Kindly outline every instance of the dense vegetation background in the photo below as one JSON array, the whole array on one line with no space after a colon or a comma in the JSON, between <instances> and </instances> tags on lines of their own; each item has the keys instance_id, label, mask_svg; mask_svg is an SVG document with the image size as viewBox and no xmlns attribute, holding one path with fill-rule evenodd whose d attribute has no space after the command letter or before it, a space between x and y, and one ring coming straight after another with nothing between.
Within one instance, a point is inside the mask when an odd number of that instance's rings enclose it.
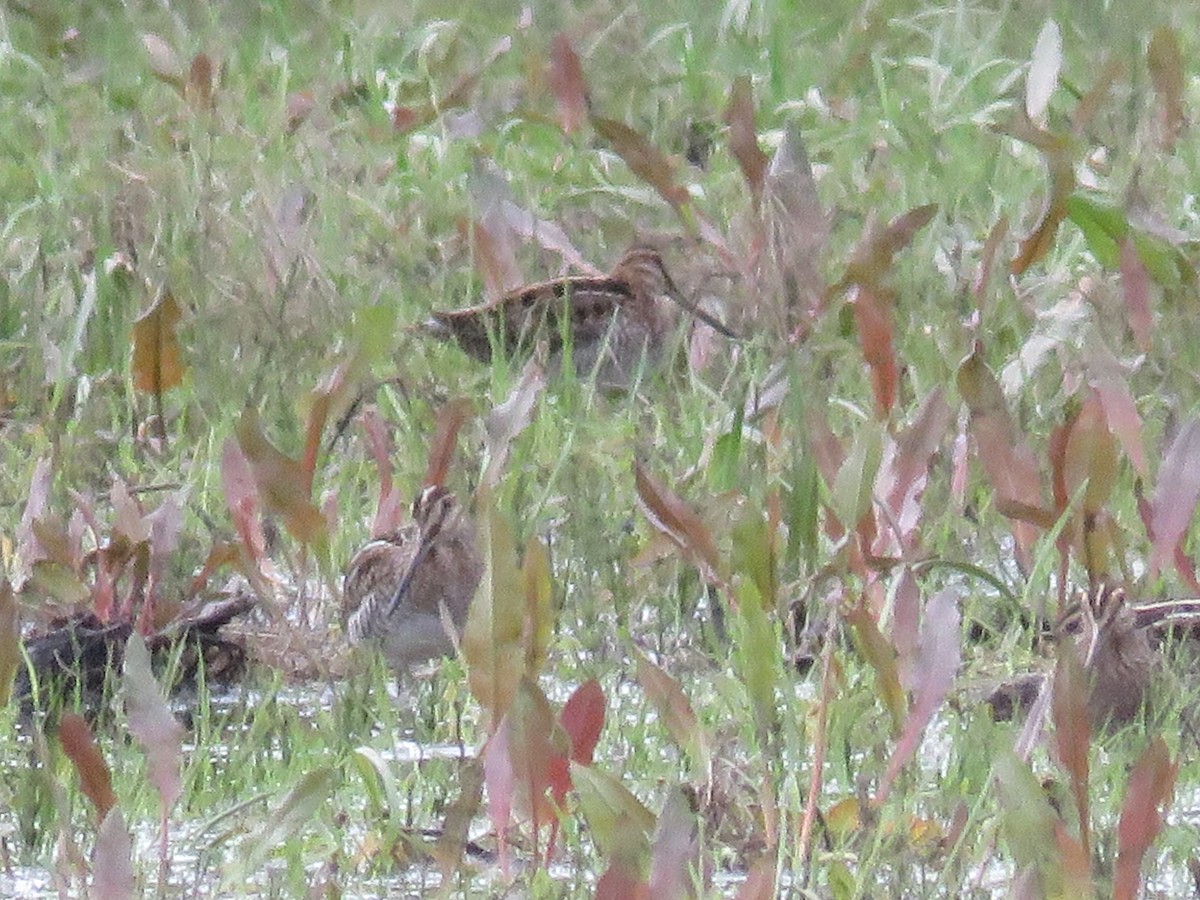
<instances>
[{"instance_id":1,"label":"dense vegetation background","mask_svg":"<svg viewBox=\"0 0 1200 900\"><path fill-rule=\"evenodd\" d=\"M1021 725L996 721L982 698L1004 677L1056 667L1041 632L1076 590L1107 577L1146 597L1199 593L1189 528L1200 491L1196 310L1196 22L1180 5L867 3L569 4L32 2L0 9L0 544L8 581L0 596L0 883L14 893L331 896L450 892L550 896L823 896L1186 893L1194 871L1195 739L1185 714L1194 680L1186 641L1168 648L1148 718L1116 734L1090 734L1080 693L1062 689L1041 738L1020 749ZM515 358L481 365L419 330L429 311L473 304L524 282L607 269L634 240L656 243L681 290L738 331L729 342L682 316L674 360L617 397ZM474 502L490 565L470 641L433 681L396 686L379 661L349 655L338 619L339 572L356 547L403 512L430 470ZM18 643L75 610L136 632L100 701L34 683L31 715L7 689L26 664ZM160 691L189 668L185 652L145 652L204 600L252 597L258 610L230 627L251 658L249 674L219 692L203 677L169 709Z\"/></svg>"}]
</instances>

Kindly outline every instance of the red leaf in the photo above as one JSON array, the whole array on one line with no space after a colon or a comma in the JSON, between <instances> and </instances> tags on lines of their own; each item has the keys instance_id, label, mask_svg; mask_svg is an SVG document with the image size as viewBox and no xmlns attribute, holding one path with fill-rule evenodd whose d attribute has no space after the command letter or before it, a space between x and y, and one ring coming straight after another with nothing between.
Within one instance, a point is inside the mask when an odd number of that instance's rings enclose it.
<instances>
[{"instance_id":1,"label":"red leaf","mask_svg":"<svg viewBox=\"0 0 1200 900\"><path fill-rule=\"evenodd\" d=\"M1096 392L1109 431L1117 437L1138 474L1143 477L1149 474L1142 438L1143 423L1127 380L1124 367L1100 337L1093 332L1085 340L1085 364L1089 383Z\"/></svg>"},{"instance_id":2,"label":"red leaf","mask_svg":"<svg viewBox=\"0 0 1200 900\"><path fill-rule=\"evenodd\" d=\"M1155 737L1146 748L1131 772L1117 830L1118 852L1114 875L1113 900L1134 900L1139 894L1141 864L1146 852L1162 828L1164 815L1171 801L1179 762L1171 762L1167 745L1161 736Z\"/></svg>"},{"instance_id":3,"label":"red leaf","mask_svg":"<svg viewBox=\"0 0 1200 900\"><path fill-rule=\"evenodd\" d=\"M1119 263L1128 324L1140 351L1149 352L1152 348L1152 316L1150 306L1150 293L1151 281L1150 276L1138 253L1131 237L1127 234L1121 239L1119 251Z\"/></svg>"},{"instance_id":4,"label":"red leaf","mask_svg":"<svg viewBox=\"0 0 1200 900\"><path fill-rule=\"evenodd\" d=\"M366 435L367 447L375 463L379 478L379 496L371 532L373 539L387 534L399 527L403 519L405 499L394 486L392 460L393 449L389 429L380 416L377 408L373 405L366 407L361 416L361 422Z\"/></svg>"},{"instance_id":5,"label":"red leaf","mask_svg":"<svg viewBox=\"0 0 1200 900\"><path fill-rule=\"evenodd\" d=\"M724 120L729 129L729 146L750 189L753 200L757 206L762 194L768 158L758 144L755 122L755 109L751 79L745 75L735 78L724 114Z\"/></svg>"},{"instance_id":6,"label":"red leaf","mask_svg":"<svg viewBox=\"0 0 1200 900\"><path fill-rule=\"evenodd\" d=\"M502 720L483 751L484 777L487 794L488 815L493 828L499 837L501 867L507 878L508 870L507 833L512 818L516 784L516 777L509 751L510 727L507 717Z\"/></svg>"},{"instance_id":7,"label":"red leaf","mask_svg":"<svg viewBox=\"0 0 1200 900\"><path fill-rule=\"evenodd\" d=\"M1088 785L1091 730L1088 706L1088 682L1084 669L1072 645L1062 645L1059 651L1053 686L1052 713L1055 729L1055 746L1059 760L1069 777L1080 825L1080 841L1086 858L1090 842L1089 824L1090 820Z\"/></svg>"},{"instance_id":8,"label":"red leaf","mask_svg":"<svg viewBox=\"0 0 1200 900\"><path fill-rule=\"evenodd\" d=\"M674 743L686 752L693 766L695 776L707 783L709 776L710 760L707 739L693 708L678 682L638 651L634 650L637 678Z\"/></svg>"},{"instance_id":9,"label":"red leaf","mask_svg":"<svg viewBox=\"0 0 1200 900\"><path fill-rule=\"evenodd\" d=\"M678 547L684 556L700 568L702 575L710 582L718 584L721 580L717 548L707 527L696 513L674 493L654 480L639 462L634 460L635 481L641 510L651 524L662 534Z\"/></svg>"},{"instance_id":10,"label":"red leaf","mask_svg":"<svg viewBox=\"0 0 1200 900\"><path fill-rule=\"evenodd\" d=\"M618 861L614 861L599 879L596 886L595 900L650 900L654 896L645 880L635 873L630 871Z\"/></svg>"},{"instance_id":11,"label":"red leaf","mask_svg":"<svg viewBox=\"0 0 1200 900\"><path fill-rule=\"evenodd\" d=\"M581 127L588 117L589 104L587 86L581 63L566 34L558 33L552 40L550 52L549 82L556 99L560 124L564 132L569 135Z\"/></svg>"},{"instance_id":12,"label":"red leaf","mask_svg":"<svg viewBox=\"0 0 1200 900\"><path fill-rule=\"evenodd\" d=\"M1150 534L1152 542L1150 565L1152 578L1173 559L1176 549L1181 545L1200 498L1200 420L1193 419L1184 424L1168 449L1158 473L1158 479L1150 510Z\"/></svg>"},{"instance_id":13,"label":"red leaf","mask_svg":"<svg viewBox=\"0 0 1200 900\"><path fill-rule=\"evenodd\" d=\"M938 204L929 204L911 209L895 218L882 228L874 223L866 228L848 263L843 278L828 292L832 296L854 285L878 289L890 272L896 254L908 246L918 232L928 224L938 211Z\"/></svg>"},{"instance_id":14,"label":"red leaf","mask_svg":"<svg viewBox=\"0 0 1200 900\"><path fill-rule=\"evenodd\" d=\"M0 577L0 708L7 707L14 678L23 661L20 633L20 624L18 608L11 584L8 579Z\"/></svg>"},{"instance_id":15,"label":"red leaf","mask_svg":"<svg viewBox=\"0 0 1200 900\"><path fill-rule=\"evenodd\" d=\"M1186 123L1184 108L1184 96L1187 80L1176 30L1169 26L1161 26L1154 30L1147 52L1147 60L1157 97L1162 147L1169 153L1173 148Z\"/></svg>"},{"instance_id":16,"label":"red leaf","mask_svg":"<svg viewBox=\"0 0 1200 900\"><path fill-rule=\"evenodd\" d=\"M1040 130L1025 118L1010 124L1008 134L1040 150L1048 173L1049 189L1036 225L1020 243L1017 254L1010 264L1011 273L1020 275L1043 258L1052 247L1059 226L1068 214L1067 202L1076 187L1074 171L1074 149L1070 137Z\"/></svg>"},{"instance_id":17,"label":"red leaf","mask_svg":"<svg viewBox=\"0 0 1200 900\"><path fill-rule=\"evenodd\" d=\"M921 515L920 499L927 481L930 464L951 424L951 412L940 386L929 393L911 424L892 440L886 439L881 465L876 477L875 497L884 504L889 513L888 520L892 527L883 531L885 535L897 531L893 544L876 547L875 552L902 555L908 552L911 537L917 533Z\"/></svg>"},{"instance_id":18,"label":"red leaf","mask_svg":"<svg viewBox=\"0 0 1200 900\"><path fill-rule=\"evenodd\" d=\"M456 398L443 405L438 411L434 436L431 442L423 485L427 486L443 484L456 446L458 434L462 426L474 412L471 402L465 398Z\"/></svg>"},{"instance_id":19,"label":"red leaf","mask_svg":"<svg viewBox=\"0 0 1200 900\"><path fill-rule=\"evenodd\" d=\"M759 858L751 867L746 878L736 896L736 900L772 900L776 895L776 861L770 853Z\"/></svg>"},{"instance_id":20,"label":"red leaf","mask_svg":"<svg viewBox=\"0 0 1200 900\"><path fill-rule=\"evenodd\" d=\"M239 447L249 464L257 491L265 506L283 517L285 525L294 538L306 544L312 544L324 539L326 535L326 522L320 511L311 500L311 477L299 461L286 456L270 443L262 433L259 416L252 407L247 407L235 427Z\"/></svg>"},{"instance_id":21,"label":"red leaf","mask_svg":"<svg viewBox=\"0 0 1200 900\"><path fill-rule=\"evenodd\" d=\"M265 542L252 472L245 456L234 439L229 437L224 444L221 460L221 475L223 492L236 531L248 560L256 571L261 571L265 560Z\"/></svg>"},{"instance_id":22,"label":"red leaf","mask_svg":"<svg viewBox=\"0 0 1200 900\"><path fill-rule=\"evenodd\" d=\"M920 637L920 589L910 566L905 566L901 571L895 591L891 634L892 644L895 649L898 674L901 685L907 690L912 690L916 683L919 664L918 656Z\"/></svg>"},{"instance_id":23,"label":"red leaf","mask_svg":"<svg viewBox=\"0 0 1200 900\"><path fill-rule=\"evenodd\" d=\"M605 721L606 701L599 683L593 679L583 683L573 692L560 713L560 721L571 742L570 759L582 765L590 765Z\"/></svg>"},{"instance_id":24,"label":"red leaf","mask_svg":"<svg viewBox=\"0 0 1200 900\"><path fill-rule=\"evenodd\" d=\"M517 262L512 239L507 224L482 221L469 221L459 220L459 232L466 238L468 234L475 268L484 281L484 295L489 301L500 298L509 290L521 284L524 280Z\"/></svg>"},{"instance_id":25,"label":"red leaf","mask_svg":"<svg viewBox=\"0 0 1200 900\"><path fill-rule=\"evenodd\" d=\"M70 759L80 777L81 789L95 807L98 820L102 822L118 801L112 789L110 772L85 720L76 713L67 712L62 715L59 727L59 738L64 751Z\"/></svg>"},{"instance_id":26,"label":"red leaf","mask_svg":"<svg viewBox=\"0 0 1200 900\"><path fill-rule=\"evenodd\" d=\"M954 589L945 589L934 596L926 605L920 638L914 700L901 736L894 749L879 790L879 801L885 800L896 775L914 754L919 744L921 736L948 693L961 660L959 598Z\"/></svg>"},{"instance_id":27,"label":"red leaf","mask_svg":"<svg viewBox=\"0 0 1200 900\"><path fill-rule=\"evenodd\" d=\"M895 401L899 371L893 345L893 325L892 306L893 298L888 291L860 286L853 290L851 298L861 351L870 371L877 413L881 419L886 419Z\"/></svg>"},{"instance_id":28,"label":"red leaf","mask_svg":"<svg viewBox=\"0 0 1200 900\"><path fill-rule=\"evenodd\" d=\"M1019 439L1009 414L1004 396L999 384L983 360L981 343L977 342L971 354L960 364L957 375L959 393L970 411L969 427L976 449L976 454L999 501L1009 501L1009 509L1020 507L1043 512L1051 521L1055 518L1053 512L1041 510L1041 491L1037 465L1032 453ZM1012 523L1018 561L1024 569L1028 569L1032 547L1037 537L1037 531L1026 520Z\"/></svg>"},{"instance_id":29,"label":"red leaf","mask_svg":"<svg viewBox=\"0 0 1200 900\"><path fill-rule=\"evenodd\" d=\"M212 110L215 106L215 67L210 57L204 53L198 53L191 61L185 93L188 98L199 110Z\"/></svg>"},{"instance_id":30,"label":"red leaf","mask_svg":"<svg viewBox=\"0 0 1200 900\"><path fill-rule=\"evenodd\" d=\"M690 203L690 196L686 188L676 181L675 167L667 156L642 135L622 122L591 116L591 123L598 135L611 145L614 151L622 158L633 173L652 187L669 203L678 210Z\"/></svg>"},{"instance_id":31,"label":"red leaf","mask_svg":"<svg viewBox=\"0 0 1200 900\"><path fill-rule=\"evenodd\" d=\"M1101 511L1110 497L1118 472L1116 443L1109 429L1098 396L1093 393L1085 398L1079 413L1073 420L1067 433L1063 463L1063 481L1066 499L1072 497L1086 479L1087 487L1082 503L1082 512L1085 518L1093 517Z\"/></svg>"}]
</instances>

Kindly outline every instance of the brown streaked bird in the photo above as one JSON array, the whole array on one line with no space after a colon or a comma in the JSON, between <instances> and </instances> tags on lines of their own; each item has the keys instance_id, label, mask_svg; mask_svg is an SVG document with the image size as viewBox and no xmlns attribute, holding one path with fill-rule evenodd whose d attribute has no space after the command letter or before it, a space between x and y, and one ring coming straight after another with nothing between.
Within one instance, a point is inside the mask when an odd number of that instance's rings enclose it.
<instances>
[{"instance_id":1,"label":"brown streaked bird","mask_svg":"<svg viewBox=\"0 0 1200 900\"><path fill-rule=\"evenodd\" d=\"M1161 656L1157 646L1162 631L1174 625L1195 625L1200 623L1200 600L1186 599L1131 603L1122 587L1108 582L1103 582L1067 605L1055 624L1055 640L1074 642L1089 682L1089 716L1095 728L1118 729L1134 720L1153 693L1151 686L1160 669ZM1029 709L1042 686L1046 676L1038 673L1030 673L1000 685L987 699L997 720L1009 719L1018 709Z\"/></svg>"},{"instance_id":2,"label":"brown streaked bird","mask_svg":"<svg viewBox=\"0 0 1200 900\"><path fill-rule=\"evenodd\" d=\"M1138 603L1131 602L1120 585L1104 582L1068 606L1055 627L1059 638L1073 638L1089 678L1089 714L1095 727L1124 725L1135 718L1151 693L1150 687L1161 658L1154 639L1156 631L1176 623L1194 623L1200 620L1200 601L1188 599Z\"/></svg>"},{"instance_id":3,"label":"brown streaked bird","mask_svg":"<svg viewBox=\"0 0 1200 900\"><path fill-rule=\"evenodd\" d=\"M393 667L402 674L418 664L454 653L454 639L462 632L471 602L483 573L483 563L476 546L473 526L453 494L442 485L425 486L412 505L412 521L393 532L366 544L352 557L345 574L343 589L343 617L347 635L353 643L370 642L378 644ZM456 633L453 639L448 632L448 624Z\"/></svg>"},{"instance_id":4,"label":"brown streaked bird","mask_svg":"<svg viewBox=\"0 0 1200 900\"><path fill-rule=\"evenodd\" d=\"M648 365L658 363L674 320L665 297L729 338L736 337L725 325L684 299L665 268L660 252L648 246L637 245L627 251L607 276L574 276L533 284L511 292L492 302L458 310L435 312L425 327L436 336L455 340L466 353L484 362L490 361L494 345L509 354L531 347L537 335L547 338L553 365L558 366L564 351L564 337L569 334L574 368L581 378L596 372L599 383L621 387L628 386L644 356Z\"/></svg>"}]
</instances>

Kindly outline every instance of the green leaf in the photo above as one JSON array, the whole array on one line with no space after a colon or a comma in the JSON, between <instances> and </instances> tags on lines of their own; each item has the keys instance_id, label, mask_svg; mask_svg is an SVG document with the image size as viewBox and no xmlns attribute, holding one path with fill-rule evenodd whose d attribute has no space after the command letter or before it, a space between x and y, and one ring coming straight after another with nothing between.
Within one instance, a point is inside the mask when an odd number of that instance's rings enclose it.
<instances>
[{"instance_id":1,"label":"green leaf","mask_svg":"<svg viewBox=\"0 0 1200 900\"><path fill-rule=\"evenodd\" d=\"M590 833L602 855L607 859L619 862L627 869L644 873L649 856L651 839L656 823L656 817L614 776L604 772L593 766L583 766L573 762L570 766L571 777L579 798L579 804Z\"/></svg>"},{"instance_id":2,"label":"green leaf","mask_svg":"<svg viewBox=\"0 0 1200 900\"><path fill-rule=\"evenodd\" d=\"M882 452L882 441L880 429L873 424L864 424L856 434L853 447L836 475L831 491L831 501L834 511L842 525L848 529L853 529L869 509L872 501L872 491Z\"/></svg>"},{"instance_id":3,"label":"green leaf","mask_svg":"<svg viewBox=\"0 0 1200 900\"><path fill-rule=\"evenodd\" d=\"M739 610L735 660L753 711L760 739L774 731L778 717L776 690L782 671L781 649L783 641L774 621L770 618L755 585L751 581L745 580L739 585L738 596Z\"/></svg>"},{"instance_id":4,"label":"green leaf","mask_svg":"<svg viewBox=\"0 0 1200 900\"><path fill-rule=\"evenodd\" d=\"M322 807L334 790L338 782L337 771L331 767L323 766L305 774L295 786L267 813L266 820L245 840L242 856L228 879L229 884L244 882L246 877L260 868L270 854L301 832Z\"/></svg>"}]
</instances>

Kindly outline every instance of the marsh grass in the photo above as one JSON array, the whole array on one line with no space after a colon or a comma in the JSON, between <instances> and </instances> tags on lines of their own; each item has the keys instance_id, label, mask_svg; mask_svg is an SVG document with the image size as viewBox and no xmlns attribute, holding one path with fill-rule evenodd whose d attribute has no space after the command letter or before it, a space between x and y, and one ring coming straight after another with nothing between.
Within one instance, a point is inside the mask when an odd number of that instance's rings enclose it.
<instances>
[{"instance_id":1,"label":"marsh grass","mask_svg":"<svg viewBox=\"0 0 1200 900\"><path fill-rule=\"evenodd\" d=\"M521 359L483 367L415 332L428 310L472 303L481 291L461 223L481 216L497 193L561 227L589 260L604 267L638 234L680 235L673 211L586 129L564 137L542 72L552 35L570 34L601 114L627 122L673 156L706 158L681 174L701 210L744 252L748 191L723 141L722 111L735 76L753 76L761 144L772 153L789 123L800 128L832 226L823 275L834 282L866 224L935 201L941 212L895 261L895 343L904 370L894 422L907 422L933 387L950 385L975 336L984 338L988 363L1013 379L1008 398L1020 430L1040 449L1071 403L1051 354L1016 364L1035 333L1057 336L1060 355L1081 353L1075 332L1053 312L1086 275L1106 279L1077 228L1065 223L1042 264L987 293L983 334L962 327L975 307L968 287L990 226L1003 214L1024 235L1046 190L1037 152L989 130L1020 103L1022 69L1047 14L1063 27L1064 93L1085 91L1108 54L1126 66L1092 128L1109 157L1092 171L1094 193L1120 205L1136 183L1142 205L1195 243L1196 142L1185 135L1172 154L1155 147L1144 45L1153 26L1171 23L1190 49L1200 34L1166 3L1133 15L1098 4L863 4L731 2L701 14L678 2L537 7L526 27L517 4L464 6L451 21L439 5L284 1L254 4L10 4L0 15L0 413L0 523L6 566L37 458L53 458L50 508L65 520L75 491L105 497L113 480L188 486L181 544L166 581L180 592L215 539L233 534L219 476L222 446L246 404L260 408L271 441L295 458L304 444L302 397L336 363L360 352L368 378L390 381L368 395L392 430L397 483L409 494L420 481L437 410L450 396L473 396L481 413L503 400L518 377ZM1016 730L991 721L969 697L972 686L1044 663L1009 597L1027 611L1053 590L1054 542L1038 546L1039 576L1026 581L1012 559L1012 537L979 477L961 503L952 496L949 439L931 465L920 543L930 558L977 566L993 583L964 569L930 568L921 592L957 585L964 621L986 624L986 637L967 647L956 690L884 805L868 803L896 739L873 669L843 641L825 691L821 663L801 675L783 655L790 603L803 599L819 627L836 548L824 528L832 493L816 465L806 423L816 410L846 446L878 423L848 304L827 312L799 350L743 321L748 340L708 371L647 372L635 391L612 398L568 374L548 387L512 455L497 497L520 542L537 534L549 542L558 620L542 687L559 706L582 681L598 678L609 706L595 761L658 814L672 786L701 779L633 675L634 646L679 679L710 745L721 799L698 824L704 864L734 873L711 892L731 896L763 852L764 820L779 826L781 891L791 896L984 896L1005 892L1015 870L990 773ZM134 840L139 886L171 896L421 895L439 882L429 837L459 793L462 760L420 748L480 748L485 727L456 661L431 681L396 686L380 660L365 658L291 682L281 668L259 665L243 687L225 695L201 682L188 699L182 797L172 812L170 883L152 875L157 799L140 750L126 737L115 683L96 734ZM97 826L67 759L9 706L0 711L0 886L39 870L70 891L83 885ZM685 498L713 531L723 560L742 551L737 529L779 497L778 606L762 624L729 610L730 643L713 639L702 578L677 555L631 566L652 535L635 502L634 456ZM355 424L319 460L314 495L337 498L326 562L283 535L271 559L309 600L313 627L338 639L336 604L323 587L367 535L378 493L377 472ZM1200 347L1191 335L1196 289L1184 281L1155 287L1155 349L1143 359L1114 332L1150 447L1160 447L1196 405ZM128 336L134 320L165 285L184 307L185 384L165 396L168 444L155 445L140 427L154 409L131 385ZM473 861L454 877L461 895L590 896L607 864L578 813L563 819L560 855L548 871ZM1169 824L1147 867L1159 896L1184 890L1196 796L1195 733L1178 727L1190 687L1154 713L1181 767ZM1126 773L1145 739L1127 732L1103 739L1093 758L1091 792L1100 858L1110 861ZM394 130L387 108L437 103L506 34L514 47L483 69L469 101L405 135ZM717 259L685 241L667 255L678 282L719 294L732 311L748 301L745 280L712 278ZM761 418L737 435L730 423L778 362L791 385L778 410L781 444L763 440ZM153 71L187 64L200 52L217 63L215 106L201 109ZM1130 465L1122 466L1108 508L1137 558L1146 554ZM806 859L797 858L816 742L826 749L819 805L827 817ZM477 423L464 432L450 482L464 494L475 486L484 437ZM561 261L529 242L517 254L530 280L557 275ZM769 722L756 718L755 679L769 678ZM144 33L160 35L174 60L148 54ZM481 817L471 831L490 853L498 848ZM1168 658L1187 683L1188 651L1178 647ZM109 265L136 249L136 277ZM1184 92L1191 111L1198 97L1193 65ZM1059 772L1039 749L1038 777ZM261 629L298 629L287 614Z\"/></svg>"}]
</instances>

